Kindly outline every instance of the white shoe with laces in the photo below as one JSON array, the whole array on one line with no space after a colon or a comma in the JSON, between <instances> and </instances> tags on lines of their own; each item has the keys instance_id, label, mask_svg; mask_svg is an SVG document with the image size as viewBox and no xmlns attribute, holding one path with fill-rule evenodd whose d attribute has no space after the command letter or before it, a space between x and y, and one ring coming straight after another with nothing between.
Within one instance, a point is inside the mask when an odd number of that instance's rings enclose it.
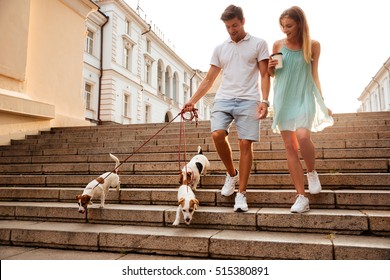
<instances>
[{"instance_id":1,"label":"white shoe with laces","mask_svg":"<svg viewBox=\"0 0 390 280\"><path fill-rule=\"evenodd\" d=\"M319 179L317 172L314 170L311 172L307 172L308 187L310 194L316 194L320 193L322 188Z\"/></svg>"},{"instance_id":2,"label":"white shoe with laces","mask_svg":"<svg viewBox=\"0 0 390 280\"><path fill-rule=\"evenodd\" d=\"M236 176L232 177L227 173L224 185L221 191L221 195L226 197L231 195L234 193L236 184L239 180L239 173L236 169Z\"/></svg>"},{"instance_id":3,"label":"white shoe with laces","mask_svg":"<svg viewBox=\"0 0 390 280\"><path fill-rule=\"evenodd\" d=\"M290 210L293 213L301 213L306 212L310 210L309 206L309 202L308 198L303 195L299 194L296 196L296 200L295 202L292 206Z\"/></svg>"},{"instance_id":4,"label":"white shoe with laces","mask_svg":"<svg viewBox=\"0 0 390 280\"><path fill-rule=\"evenodd\" d=\"M247 199L246 198L244 193L237 192L235 199L234 211L237 212L244 212L248 211Z\"/></svg>"}]
</instances>

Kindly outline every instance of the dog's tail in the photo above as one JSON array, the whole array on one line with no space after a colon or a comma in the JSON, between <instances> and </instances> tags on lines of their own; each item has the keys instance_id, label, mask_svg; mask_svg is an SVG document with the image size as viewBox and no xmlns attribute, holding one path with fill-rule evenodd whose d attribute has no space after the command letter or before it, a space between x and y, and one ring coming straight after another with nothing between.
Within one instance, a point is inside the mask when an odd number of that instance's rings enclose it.
<instances>
[{"instance_id":1,"label":"dog's tail","mask_svg":"<svg viewBox=\"0 0 390 280\"><path fill-rule=\"evenodd\" d=\"M115 160L116 164L114 169L116 173L117 171L118 173L118 167L120 164L120 162L118 158L112 154L111 153L109 154L112 159Z\"/></svg>"},{"instance_id":2,"label":"dog's tail","mask_svg":"<svg viewBox=\"0 0 390 280\"><path fill-rule=\"evenodd\" d=\"M203 154L202 147L200 146L198 146L198 154Z\"/></svg>"}]
</instances>

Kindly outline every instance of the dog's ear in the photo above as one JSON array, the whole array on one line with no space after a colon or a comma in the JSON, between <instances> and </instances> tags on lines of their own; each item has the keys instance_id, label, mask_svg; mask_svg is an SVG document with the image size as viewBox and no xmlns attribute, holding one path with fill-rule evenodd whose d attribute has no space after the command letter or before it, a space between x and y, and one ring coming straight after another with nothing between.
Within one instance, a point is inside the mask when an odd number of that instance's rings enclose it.
<instances>
[{"instance_id":1,"label":"dog's ear","mask_svg":"<svg viewBox=\"0 0 390 280\"><path fill-rule=\"evenodd\" d=\"M77 200L81 199L81 195L76 195L76 200Z\"/></svg>"},{"instance_id":2,"label":"dog's ear","mask_svg":"<svg viewBox=\"0 0 390 280\"><path fill-rule=\"evenodd\" d=\"M185 199L184 198L180 198L179 202L178 200L178 205L181 205L183 208L184 204Z\"/></svg>"},{"instance_id":3,"label":"dog's ear","mask_svg":"<svg viewBox=\"0 0 390 280\"><path fill-rule=\"evenodd\" d=\"M199 205L199 201L197 199L193 199L189 202L193 205L191 205L194 209L198 209L197 208Z\"/></svg>"}]
</instances>

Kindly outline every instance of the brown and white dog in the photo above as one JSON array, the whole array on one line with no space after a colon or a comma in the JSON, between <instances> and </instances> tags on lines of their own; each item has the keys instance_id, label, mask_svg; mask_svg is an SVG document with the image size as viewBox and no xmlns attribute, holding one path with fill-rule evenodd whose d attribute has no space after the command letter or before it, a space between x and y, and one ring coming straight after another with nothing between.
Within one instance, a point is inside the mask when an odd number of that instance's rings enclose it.
<instances>
[{"instance_id":1,"label":"brown and white dog","mask_svg":"<svg viewBox=\"0 0 390 280\"><path fill-rule=\"evenodd\" d=\"M105 198L108 192L110 187L115 188L118 192L120 189L120 181L118 173L118 167L120 163L119 159L115 156L111 154L109 154L111 158L115 160L116 164L114 169L112 172L108 172L104 173L97 178L88 183L84 190L82 194L75 197L78 202L79 208L78 212L84 214L88 206L92 204L92 199L95 195L100 196L100 208L104 208L105 202Z\"/></svg>"},{"instance_id":2,"label":"brown and white dog","mask_svg":"<svg viewBox=\"0 0 390 280\"><path fill-rule=\"evenodd\" d=\"M198 207L199 206L199 202L196 198L194 193L190 187L186 185L181 185L178 190L178 205L176 213L176 217L174 222L173 225L175 226L179 225L180 221L180 213L182 213L184 221L187 225L189 225L192 219L193 215L195 211Z\"/></svg>"},{"instance_id":3,"label":"brown and white dog","mask_svg":"<svg viewBox=\"0 0 390 280\"><path fill-rule=\"evenodd\" d=\"M201 175L206 175L207 171L210 167L210 165L209 161L205 155L203 155L202 149L199 145L198 148L198 154L193 157L181 170L179 182L181 185L186 184L192 188L195 191L199 184Z\"/></svg>"}]
</instances>

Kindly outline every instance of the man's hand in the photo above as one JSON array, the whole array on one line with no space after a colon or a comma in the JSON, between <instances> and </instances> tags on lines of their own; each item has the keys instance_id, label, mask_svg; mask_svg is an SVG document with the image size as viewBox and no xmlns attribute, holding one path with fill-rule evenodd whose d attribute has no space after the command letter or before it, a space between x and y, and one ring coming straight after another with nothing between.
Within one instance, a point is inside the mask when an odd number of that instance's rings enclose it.
<instances>
[{"instance_id":1,"label":"man's hand","mask_svg":"<svg viewBox=\"0 0 390 280\"><path fill-rule=\"evenodd\" d=\"M185 103L182 109L182 111L186 112L190 112L194 110L195 107L194 106L196 105L191 102L187 102L186 105Z\"/></svg>"},{"instance_id":2,"label":"man's hand","mask_svg":"<svg viewBox=\"0 0 390 280\"><path fill-rule=\"evenodd\" d=\"M267 104L263 103L259 103L261 104L258 106L257 118L259 119L263 119L267 117L268 113L268 108Z\"/></svg>"}]
</instances>

